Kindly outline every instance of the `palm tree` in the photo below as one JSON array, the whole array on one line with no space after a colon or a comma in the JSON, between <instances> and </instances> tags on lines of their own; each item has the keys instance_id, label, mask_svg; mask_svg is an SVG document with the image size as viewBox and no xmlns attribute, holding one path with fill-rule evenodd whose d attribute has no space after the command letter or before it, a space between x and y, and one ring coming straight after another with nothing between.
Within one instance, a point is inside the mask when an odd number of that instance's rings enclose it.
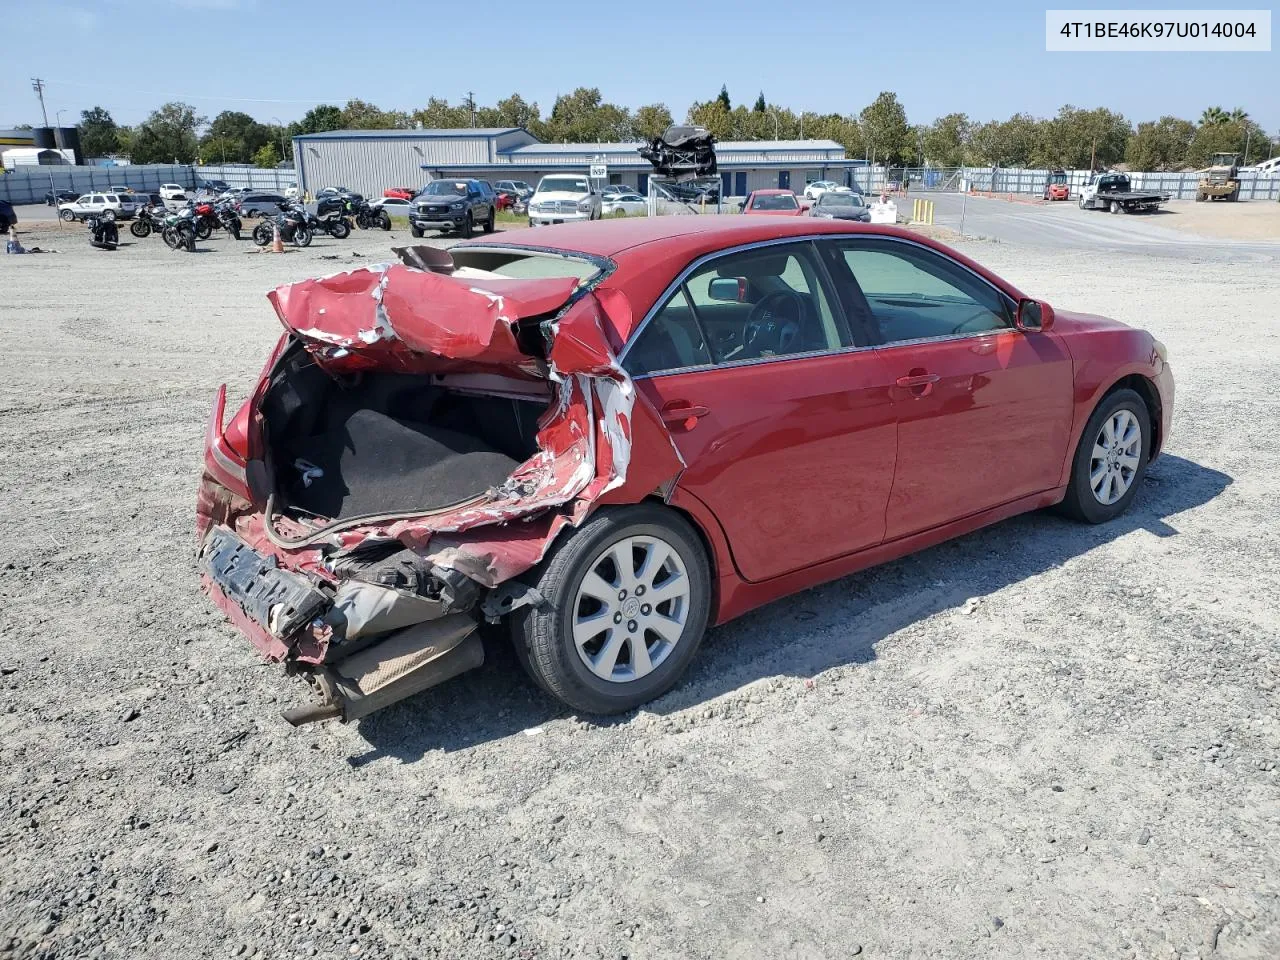
<instances>
[{"instance_id":1,"label":"palm tree","mask_svg":"<svg viewBox=\"0 0 1280 960\"><path fill-rule=\"evenodd\" d=\"M1233 122L1243 122L1249 119L1248 113L1241 108L1237 107L1232 110L1229 116L1229 120Z\"/></svg>"},{"instance_id":2,"label":"palm tree","mask_svg":"<svg viewBox=\"0 0 1280 960\"><path fill-rule=\"evenodd\" d=\"M1212 106L1205 109L1202 113L1200 120L1200 126L1215 126L1227 122L1230 118L1229 114L1219 106Z\"/></svg>"}]
</instances>

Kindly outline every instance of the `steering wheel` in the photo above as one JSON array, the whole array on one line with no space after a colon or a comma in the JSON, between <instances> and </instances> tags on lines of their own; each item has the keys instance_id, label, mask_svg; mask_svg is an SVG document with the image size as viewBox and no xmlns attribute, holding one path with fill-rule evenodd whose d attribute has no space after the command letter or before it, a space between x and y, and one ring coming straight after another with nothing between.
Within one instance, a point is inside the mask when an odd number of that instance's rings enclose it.
<instances>
[{"instance_id":1,"label":"steering wheel","mask_svg":"<svg viewBox=\"0 0 1280 960\"><path fill-rule=\"evenodd\" d=\"M789 288L768 294L753 306L744 326L743 335L743 353L749 356L759 357L767 353L780 354L794 352L798 340L805 309L804 301L797 292Z\"/></svg>"}]
</instances>

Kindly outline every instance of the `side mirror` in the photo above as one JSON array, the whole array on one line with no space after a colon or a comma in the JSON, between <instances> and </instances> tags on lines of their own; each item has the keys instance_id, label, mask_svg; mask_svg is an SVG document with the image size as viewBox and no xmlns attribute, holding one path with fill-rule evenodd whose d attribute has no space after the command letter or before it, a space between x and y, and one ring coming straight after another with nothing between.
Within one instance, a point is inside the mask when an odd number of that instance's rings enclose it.
<instances>
[{"instance_id":1,"label":"side mirror","mask_svg":"<svg viewBox=\"0 0 1280 960\"><path fill-rule=\"evenodd\" d=\"M1026 298L1019 301L1015 322L1017 329L1027 332L1031 331L1046 332L1052 328L1054 321L1054 310L1047 302Z\"/></svg>"},{"instance_id":2,"label":"side mirror","mask_svg":"<svg viewBox=\"0 0 1280 960\"><path fill-rule=\"evenodd\" d=\"M724 278L718 277L710 280L708 288L708 295L710 299L723 302L744 302L747 283L746 278Z\"/></svg>"}]
</instances>

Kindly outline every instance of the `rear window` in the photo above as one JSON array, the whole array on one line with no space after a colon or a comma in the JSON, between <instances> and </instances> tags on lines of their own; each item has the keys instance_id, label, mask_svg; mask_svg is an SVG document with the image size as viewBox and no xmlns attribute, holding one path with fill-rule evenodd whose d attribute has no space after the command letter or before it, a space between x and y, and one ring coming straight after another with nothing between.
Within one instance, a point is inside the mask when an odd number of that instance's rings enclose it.
<instances>
[{"instance_id":1,"label":"rear window","mask_svg":"<svg viewBox=\"0 0 1280 960\"><path fill-rule=\"evenodd\" d=\"M480 270L501 277L527 279L571 277L586 282L596 278L603 270L598 263L582 256L566 253L504 249L454 247L450 252L456 266Z\"/></svg>"}]
</instances>

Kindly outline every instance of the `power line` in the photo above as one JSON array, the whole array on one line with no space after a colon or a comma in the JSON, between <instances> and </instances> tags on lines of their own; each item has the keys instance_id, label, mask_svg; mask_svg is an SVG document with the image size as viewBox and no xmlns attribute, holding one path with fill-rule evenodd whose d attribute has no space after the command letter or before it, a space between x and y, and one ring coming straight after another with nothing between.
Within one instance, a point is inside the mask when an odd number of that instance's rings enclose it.
<instances>
[{"instance_id":1,"label":"power line","mask_svg":"<svg viewBox=\"0 0 1280 960\"><path fill-rule=\"evenodd\" d=\"M175 93L171 91L159 91L134 88L121 88L112 86L114 91L185 100L195 99L234 102L257 103L304 104L344 102L354 98L347 96L319 98L286 99L282 98L254 98L186 93ZM100 89L102 84L92 84L69 81L35 81L44 85L67 86Z\"/></svg>"}]
</instances>

